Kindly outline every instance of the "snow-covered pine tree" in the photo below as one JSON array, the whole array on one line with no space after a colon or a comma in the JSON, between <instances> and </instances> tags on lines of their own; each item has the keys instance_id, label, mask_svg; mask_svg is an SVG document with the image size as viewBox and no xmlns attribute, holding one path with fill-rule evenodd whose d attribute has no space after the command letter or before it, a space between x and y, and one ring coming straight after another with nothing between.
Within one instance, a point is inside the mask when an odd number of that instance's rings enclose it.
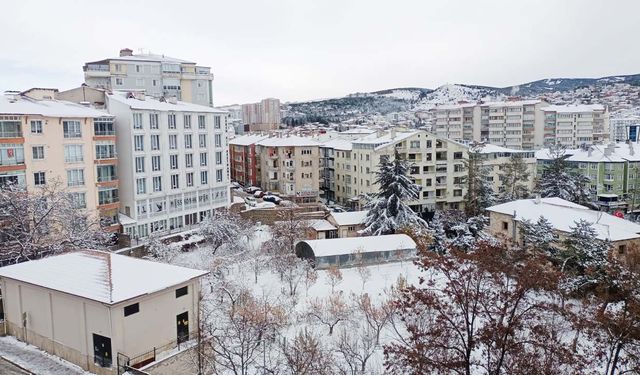
<instances>
[{"instance_id":1,"label":"snow-covered pine tree","mask_svg":"<svg viewBox=\"0 0 640 375\"><path fill-rule=\"evenodd\" d=\"M572 274L567 286L572 290L578 290L588 286L596 284L601 281L606 277L606 269L608 262L608 255L611 244L607 241L602 241L597 238L597 233L592 224L582 219L575 222L575 227L572 227L570 235L564 240L564 249L559 252L559 257L562 262L562 269L567 271Z\"/></svg>"},{"instance_id":2,"label":"snow-covered pine tree","mask_svg":"<svg viewBox=\"0 0 640 375\"><path fill-rule=\"evenodd\" d=\"M556 251L552 246L553 243L558 240L558 236L554 232L553 226L551 224L545 217L541 216L535 223L529 220L523 220L520 225L523 241L523 247L527 250L540 252L546 255L553 255Z\"/></svg>"},{"instance_id":3,"label":"snow-covered pine tree","mask_svg":"<svg viewBox=\"0 0 640 375\"><path fill-rule=\"evenodd\" d=\"M573 184L573 197L572 202L583 205L592 206L592 196L590 188L591 182L590 178L578 172L575 172L570 174Z\"/></svg>"},{"instance_id":4,"label":"snow-covered pine tree","mask_svg":"<svg viewBox=\"0 0 640 375\"><path fill-rule=\"evenodd\" d=\"M507 164L503 166L503 171L499 173L499 177L502 181L502 190L499 195L499 199L502 203L525 198L529 197L529 191L527 185L530 177L530 173L522 157L517 154L512 154Z\"/></svg>"},{"instance_id":5,"label":"snow-covered pine tree","mask_svg":"<svg viewBox=\"0 0 640 375\"><path fill-rule=\"evenodd\" d=\"M443 222L442 222L440 213L436 212L433 218L429 223L430 232L432 239L429 249L439 254L446 254L448 246L448 241L445 230Z\"/></svg>"},{"instance_id":6,"label":"snow-covered pine tree","mask_svg":"<svg viewBox=\"0 0 640 375\"><path fill-rule=\"evenodd\" d=\"M425 221L404 202L417 199L421 188L407 177L407 172L410 166L408 162L402 159L396 150L393 161L386 155L382 156L380 162L375 182L379 187L379 191L366 206L369 211L365 219L365 227L361 232L366 235L376 235L393 234L398 229L404 226L427 226Z\"/></svg>"},{"instance_id":7,"label":"snow-covered pine tree","mask_svg":"<svg viewBox=\"0 0 640 375\"><path fill-rule=\"evenodd\" d=\"M560 145L554 145L549 148L549 154L552 158L550 162L544 169L541 176L537 182L536 191L543 197L558 197L570 201L574 201L574 180L570 174L565 155L566 149Z\"/></svg>"},{"instance_id":8,"label":"snow-covered pine tree","mask_svg":"<svg viewBox=\"0 0 640 375\"><path fill-rule=\"evenodd\" d=\"M468 157L465 161L465 166L467 169L468 174L466 178L467 188L467 193L465 197L465 212L468 217L478 216L484 213L484 209L495 204L495 196L492 184L487 178L489 172L483 161L481 151L485 143L472 143L469 148Z\"/></svg>"}]
</instances>

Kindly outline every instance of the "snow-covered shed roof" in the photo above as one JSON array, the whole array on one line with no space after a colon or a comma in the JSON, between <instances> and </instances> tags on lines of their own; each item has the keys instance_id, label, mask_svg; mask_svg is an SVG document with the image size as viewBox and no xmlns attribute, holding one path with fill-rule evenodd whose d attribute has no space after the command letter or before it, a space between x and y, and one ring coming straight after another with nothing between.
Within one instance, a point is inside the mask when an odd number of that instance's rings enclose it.
<instances>
[{"instance_id":1,"label":"snow-covered shed roof","mask_svg":"<svg viewBox=\"0 0 640 375\"><path fill-rule=\"evenodd\" d=\"M487 211L515 216L515 220L520 221L525 220L537 221L540 216L545 217L557 231L571 232L571 228L575 226L577 221L582 219L592 224L597 233L597 237L602 240L620 241L629 239L640 238L640 225L601 211L594 211L580 205L555 197L550 198L543 198L538 201L534 199L523 199L497 205L487 208Z\"/></svg>"},{"instance_id":2,"label":"snow-covered shed roof","mask_svg":"<svg viewBox=\"0 0 640 375\"><path fill-rule=\"evenodd\" d=\"M334 212L330 214L338 226L356 225L363 224L368 213L367 209L362 211L342 212Z\"/></svg>"},{"instance_id":3,"label":"snow-covered shed roof","mask_svg":"<svg viewBox=\"0 0 640 375\"><path fill-rule=\"evenodd\" d=\"M351 254L359 252L365 253L374 252L389 251L405 249L416 249L416 244L410 237L405 234L394 234L392 235L387 235L363 237L355 237L328 239L300 241L307 244L313 250L315 257Z\"/></svg>"},{"instance_id":4,"label":"snow-covered shed roof","mask_svg":"<svg viewBox=\"0 0 640 375\"><path fill-rule=\"evenodd\" d=\"M604 111L605 107L600 104L582 104L572 105L566 104L568 105L554 105L546 106L541 109L546 112L571 113L585 112L600 111Z\"/></svg>"},{"instance_id":5,"label":"snow-covered shed roof","mask_svg":"<svg viewBox=\"0 0 640 375\"><path fill-rule=\"evenodd\" d=\"M161 101L157 98L150 96L145 96L145 100L140 100L133 97L128 97L127 92L116 92L112 94L107 94L109 100L114 100L122 103L133 109L167 111L193 112L227 114L228 112L224 110L181 101L178 101L174 104L169 101Z\"/></svg>"},{"instance_id":6,"label":"snow-covered shed roof","mask_svg":"<svg viewBox=\"0 0 640 375\"><path fill-rule=\"evenodd\" d=\"M314 140L309 138L292 135L291 136L287 135L287 136L267 138L257 142L258 145L268 147L307 147L318 146L321 144Z\"/></svg>"},{"instance_id":7,"label":"snow-covered shed roof","mask_svg":"<svg viewBox=\"0 0 640 375\"><path fill-rule=\"evenodd\" d=\"M209 272L197 270L96 250L86 250L58 255L8 266L0 268L0 277L4 277L112 305L137 297L157 292L205 275Z\"/></svg>"},{"instance_id":8,"label":"snow-covered shed roof","mask_svg":"<svg viewBox=\"0 0 640 375\"><path fill-rule=\"evenodd\" d=\"M109 113L75 103L58 100L37 100L29 98L23 96L19 96L12 98L2 95L0 98L0 115L38 115L48 117L85 118L108 117L113 117Z\"/></svg>"},{"instance_id":9,"label":"snow-covered shed roof","mask_svg":"<svg viewBox=\"0 0 640 375\"><path fill-rule=\"evenodd\" d=\"M318 232L323 231L327 231L336 230L337 228L331 224L331 223L326 220L322 219L315 219L313 220L309 220L309 226L313 229Z\"/></svg>"},{"instance_id":10,"label":"snow-covered shed roof","mask_svg":"<svg viewBox=\"0 0 640 375\"><path fill-rule=\"evenodd\" d=\"M256 143L262 140L269 138L269 136L268 135L256 134L246 134L248 135L243 135L229 140L229 144L231 145L244 146L248 146Z\"/></svg>"}]
</instances>

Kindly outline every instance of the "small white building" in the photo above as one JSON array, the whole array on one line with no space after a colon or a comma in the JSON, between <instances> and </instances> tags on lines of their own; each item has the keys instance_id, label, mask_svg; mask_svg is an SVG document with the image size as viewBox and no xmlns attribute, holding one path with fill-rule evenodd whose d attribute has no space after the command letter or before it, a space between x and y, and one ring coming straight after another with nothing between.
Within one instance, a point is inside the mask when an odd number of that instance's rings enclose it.
<instances>
[{"instance_id":1,"label":"small white building","mask_svg":"<svg viewBox=\"0 0 640 375\"><path fill-rule=\"evenodd\" d=\"M200 278L208 272L159 263L101 251L80 251L27 262L0 268L0 282L6 333L80 366L84 369L101 375L122 373L124 364L139 367L154 360L157 353L172 349L180 343L195 337L198 327Z\"/></svg>"},{"instance_id":2,"label":"small white building","mask_svg":"<svg viewBox=\"0 0 640 375\"><path fill-rule=\"evenodd\" d=\"M315 264L316 268L322 269L331 266L346 267L355 265L360 261L364 264L372 264L410 259L416 255L416 243L408 236L404 234L389 235L327 239L299 241L296 245L295 251L298 257L309 260Z\"/></svg>"},{"instance_id":3,"label":"small white building","mask_svg":"<svg viewBox=\"0 0 640 375\"><path fill-rule=\"evenodd\" d=\"M358 231L364 229L364 224L368 211L364 210L360 211L343 212L339 213L333 212L327 217L328 221L337 228L337 237L342 238L359 236Z\"/></svg>"}]
</instances>

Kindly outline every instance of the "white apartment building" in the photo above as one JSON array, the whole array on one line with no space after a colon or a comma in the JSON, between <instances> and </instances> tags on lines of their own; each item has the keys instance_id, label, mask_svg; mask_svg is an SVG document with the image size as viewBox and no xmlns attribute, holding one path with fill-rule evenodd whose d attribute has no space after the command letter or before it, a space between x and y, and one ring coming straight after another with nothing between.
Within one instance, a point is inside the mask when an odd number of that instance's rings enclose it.
<instances>
[{"instance_id":1,"label":"white apartment building","mask_svg":"<svg viewBox=\"0 0 640 375\"><path fill-rule=\"evenodd\" d=\"M529 150L542 148L557 141L572 148L582 144L601 143L607 139L609 126L608 112L603 105L553 105L541 100L516 100L514 101L490 102L474 104L469 103L439 106L432 110L435 114L434 132L437 136L465 143L473 141L484 141L491 144L508 148Z\"/></svg>"},{"instance_id":2,"label":"white apartment building","mask_svg":"<svg viewBox=\"0 0 640 375\"><path fill-rule=\"evenodd\" d=\"M110 113L114 115L118 138L120 189L120 212L130 218L124 226L124 232L135 238L143 238L156 231L178 231L196 224L210 214L212 209L228 206L229 201L228 150L226 112L212 108L174 100L160 100L138 93L116 93L107 95L107 105Z\"/></svg>"},{"instance_id":3,"label":"white apartment building","mask_svg":"<svg viewBox=\"0 0 640 375\"><path fill-rule=\"evenodd\" d=\"M504 147L487 144L480 151L483 160L483 164L489 173L485 178L492 183L495 193L500 193L504 191L504 184L500 177L503 172L504 168L510 161L512 155L520 157L526 166L529 176L526 186L529 192L533 191L535 184L535 179L537 168L537 163L535 151L531 150L520 150L504 148Z\"/></svg>"},{"instance_id":4,"label":"white apartment building","mask_svg":"<svg viewBox=\"0 0 640 375\"><path fill-rule=\"evenodd\" d=\"M605 142L609 137L609 113L606 107L598 104L592 105L555 105L547 106L542 109L544 113L544 146L548 146L555 143L564 145L571 149L582 145L587 145L601 143Z\"/></svg>"},{"instance_id":5,"label":"white apartment building","mask_svg":"<svg viewBox=\"0 0 640 375\"><path fill-rule=\"evenodd\" d=\"M638 142L640 137L640 116L629 116L627 117L616 117L610 119L610 140L613 142L624 142L629 140L633 142Z\"/></svg>"},{"instance_id":6,"label":"white apartment building","mask_svg":"<svg viewBox=\"0 0 640 375\"><path fill-rule=\"evenodd\" d=\"M155 54L135 54L129 49L122 49L118 57L114 57L92 62L87 62L83 67L86 84L91 87L105 89L112 91L121 90L138 90L155 97L167 97L174 96L183 101L208 106L213 106L212 86L213 76L210 67L200 66L193 62Z\"/></svg>"}]
</instances>

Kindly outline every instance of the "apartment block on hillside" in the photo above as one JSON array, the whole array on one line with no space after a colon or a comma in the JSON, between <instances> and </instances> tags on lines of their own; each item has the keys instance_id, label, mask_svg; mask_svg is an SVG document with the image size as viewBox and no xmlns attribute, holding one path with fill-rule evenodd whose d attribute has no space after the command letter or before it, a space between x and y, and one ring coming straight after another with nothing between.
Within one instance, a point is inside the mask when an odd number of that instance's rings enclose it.
<instances>
[{"instance_id":1,"label":"apartment block on hillside","mask_svg":"<svg viewBox=\"0 0 640 375\"><path fill-rule=\"evenodd\" d=\"M541 110L544 112L544 146L548 146L552 144L560 144L567 147L572 148L584 145L600 144L606 142L609 138L610 134L609 127L609 111L602 105L596 104L594 105L554 105L545 107Z\"/></svg>"},{"instance_id":2,"label":"apartment block on hillside","mask_svg":"<svg viewBox=\"0 0 640 375\"><path fill-rule=\"evenodd\" d=\"M118 57L114 57L92 62L86 62L83 68L86 83L89 87L106 89L110 91L125 90L136 90L143 91L148 95L155 97L175 97L179 100L206 106L213 106L212 86L213 76L210 67L200 66L193 62L155 54L135 54L129 49L122 49Z\"/></svg>"},{"instance_id":3,"label":"apartment block on hillside","mask_svg":"<svg viewBox=\"0 0 640 375\"><path fill-rule=\"evenodd\" d=\"M172 99L160 100L138 93L116 93L107 95L107 104L110 113L114 115L118 136L117 140L120 160L119 171L121 186L121 212L130 218L124 228L124 232L135 238L147 237L150 233L182 230L198 223L211 213L212 209L229 206L228 148L225 111Z\"/></svg>"}]
</instances>

